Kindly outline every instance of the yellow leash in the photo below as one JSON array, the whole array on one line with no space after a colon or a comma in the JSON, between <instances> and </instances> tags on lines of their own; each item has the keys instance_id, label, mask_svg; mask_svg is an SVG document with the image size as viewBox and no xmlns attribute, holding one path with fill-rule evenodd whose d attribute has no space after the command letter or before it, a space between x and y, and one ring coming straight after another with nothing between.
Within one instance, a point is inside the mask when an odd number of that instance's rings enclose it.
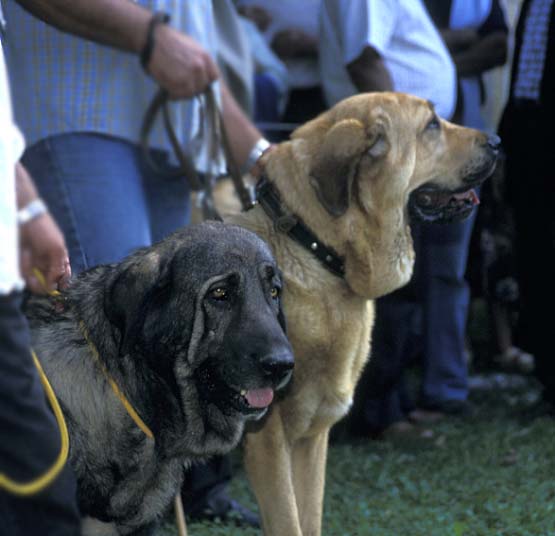
<instances>
[{"instance_id":1,"label":"yellow leash","mask_svg":"<svg viewBox=\"0 0 555 536\"><path fill-rule=\"evenodd\" d=\"M94 344L91 340L84 322L80 319L79 326L81 331L97 363L115 394L121 402L132 419L148 438L154 439L153 433L140 417L108 372L101 359L99 353ZM43 274L38 269L34 268L33 273L43 288L47 289L46 281ZM59 297L61 294L58 290L47 291L52 296Z\"/></svg>"},{"instance_id":2,"label":"yellow leash","mask_svg":"<svg viewBox=\"0 0 555 536\"><path fill-rule=\"evenodd\" d=\"M0 488L19 496L26 496L38 493L51 484L56 478L64 467L68 457L69 447L69 436L63 414L53 389L50 384L46 375L35 352L31 349L32 358L38 371L40 380L52 408L60 431L61 439L61 447L59 455L53 465L41 476L27 483L22 483L16 482L3 474L0 474ZM37 268L33 269L35 275L41 284L46 288L45 280L43 275ZM54 290L49 294L56 296L60 294L58 291Z\"/></svg>"},{"instance_id":3,"label":"yellow leash","mask_svg":"<svg viewBox=\"0 0 555 536\"><path fill-rule=\"evenodd\" d=\"M55 417L57 421L61 437L61 448L58 457L53 465L41 476L27 483L21 483L13 481L4 474L0 474L0 487L13 494L21 496L26 496L35 494L43 490L53 482L62 470L68 458L69 446L69 437L66 424L61 409L54 392L44 372L35 352L31 350L34 363L38 371L41 382L54 412Z\"/></svg>"},{"instance_id":4,"label":"yellow leash","mask_svg":"<svg viewBox=\"0 0 555 536\"><path fill-rule=\"evenodd\" d=\"M5 475L0 473L0 488L19 496L28 496L41 492L55 480L67 462L69 450L69 437L65 420L61 409L53 389L49 382L47 377L34 350L30 351L44 389L55 416L61 434L61 447L59 455L53 465L41 476L27 483L16 482ZM96 360L112 389L130 416L137 425L150 439L154 438L153 433L140 417L109 374L101 360L97 349L91 341L84 323L80 321L79 326ZM46 281L43 275L38 269L34 268L33 271L39 282L46 288ZM49 295L56 297L62 295L58 290L48 291Z\"/></svg>"},{"instance_id":5,"label":"yellow leash","mask_svg":"<svg viewBox=\"0 0 555 536\"><path fill-rule=\"evenodd\" d=\"M125 408L130 416L137 425L149 439L154 439L154 435L148 426L144 422L119 388L117 384L109 374L105 366L101 360L99 353L92 341L91 341L85 324L80 319L79 324L80 329L92 352L97 363L114 392Z\"/></svg>"},{"instance_id":6,"label":"yellow leash","mask_svg":"<svg viewBox=\"0 0 555 536\"><path fill-rule=\"evenodd\" d=\"M35 365L39 373L40 379L54 412L61 433L61 450L55 463L44 475L28 483L18 483L0 473L0 487L16 495L23 496L35 494L46 488L57 477L67 461L69 449L69 437L66 424L61 409L51 386L34 351L31 350ZM83 321L79 321L79 326L86 341L96 361L115 394L121 402L132 419L148 438L154 439L153 433L143 421L109 374L100 358L99 353L89 336L88 331ZM186 522L180 493L178 493L174 500L177 527L179 536L187 536ZM34 267L33 271L35 276L46 290L46 281L43 274ZM49 295L56 297L62 295L58 290L48 291Z\"/></svg>"}]
</instances>

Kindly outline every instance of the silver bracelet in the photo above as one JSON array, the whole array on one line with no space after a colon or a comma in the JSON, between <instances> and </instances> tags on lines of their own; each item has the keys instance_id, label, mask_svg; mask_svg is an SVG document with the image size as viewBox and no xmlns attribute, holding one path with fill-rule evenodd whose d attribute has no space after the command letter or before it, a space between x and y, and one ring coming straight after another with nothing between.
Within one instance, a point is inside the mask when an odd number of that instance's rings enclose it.
<instances>
[{"instance_id":1,"label":"silver bracelet","mask_svg":"<svg viewBox=\"0 0 555 536\"><path fill-rule=\"evenodd\" d=\"M254 145L249 154L247 160L244 165L242 170L244 174L245 173L249 172L255 165L264 152L272 145L268 140L264 138L260 138Z\"/></svg>"},{"instance_id":2,"label":"silver bracelet","mask_svg":"<svg viewBox=\"0 0 555 536\"><path fill-rule=\"evenodd\" d=\"M19 225L23 225L44 214L48 212L47 206L42 199L36 198L18 211L17 214L17 221Z\"/></svg>"}]
</instances>

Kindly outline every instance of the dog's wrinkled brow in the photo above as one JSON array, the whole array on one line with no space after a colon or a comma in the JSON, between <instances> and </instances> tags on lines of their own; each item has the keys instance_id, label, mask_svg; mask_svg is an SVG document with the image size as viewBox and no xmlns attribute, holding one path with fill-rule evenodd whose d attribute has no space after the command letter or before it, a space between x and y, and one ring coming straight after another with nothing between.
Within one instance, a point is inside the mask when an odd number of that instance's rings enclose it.
<instances>
[{"instance_id":1,"label":"dog's wrinkled brow","mask_svg":"<svg viewBox=\"0 0 555 536\"><path fill-rule=\"evenodd\" d=\"M270 279L276 275L276 271L273 265L268 263L264 263L263 269L265 276L269 279Z\"/></svg>"}]
</instances>

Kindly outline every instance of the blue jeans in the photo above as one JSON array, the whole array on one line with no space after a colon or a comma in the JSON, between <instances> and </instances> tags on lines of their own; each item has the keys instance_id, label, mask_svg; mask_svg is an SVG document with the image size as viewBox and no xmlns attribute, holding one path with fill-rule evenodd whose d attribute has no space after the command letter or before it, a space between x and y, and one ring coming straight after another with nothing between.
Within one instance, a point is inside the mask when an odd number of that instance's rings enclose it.
<instances>
[{"instance_id":1,"label":"blue jeans","mask_svg":"<svg viewBox=\"0 0 555 536\"><path fill-rule=\"evenodd\" d=\"M70 133L46 138L27 149L22 160L33 177L38 189L64 233L74 275L94 265L117 262L139 247L148 246L189 222L190 216L189 186L185 178L169 179L158 175L148 167L138 146L120 139L92 133ZM150 155L160 168L171 169L166 152L152 150Z\"/></svg>"},{"instance_id":2,"label":"blue jeans","mask_svg":"<svg viewBox=\"0 0 555 536\"><path fill-rule=\"evenodd\" d=\"M416 261L419 265L420 289L423 298L423 375L421 393L423 405L431 405L450 400L464 401L468 395L468 368L465 355L465 339L470 293L469 286L465 278L469 246L476 213L461 222L442 225L419 225L421 235L416 250Z\"/></svg>"}]
</instances>

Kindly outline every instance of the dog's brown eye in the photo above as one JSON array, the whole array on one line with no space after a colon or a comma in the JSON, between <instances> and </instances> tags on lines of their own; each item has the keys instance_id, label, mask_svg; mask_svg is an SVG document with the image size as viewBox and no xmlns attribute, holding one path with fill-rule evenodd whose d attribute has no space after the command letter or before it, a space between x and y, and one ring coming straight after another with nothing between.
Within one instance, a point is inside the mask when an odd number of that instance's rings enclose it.
<instances>
[{"instance_id":1,"label":"dog's brown eye","mask_svg":"<svg viewBox=\"0 0 555 536\"><path fill-rule=\"evenodd\" d=\"M214 289L212 289L210 294L213 299L219 300L223 300L227 299L228 295L228 291L224 288L222 287L218 287Z\"/></svg>"},{"instance_id":2,"label":"dog's brown eye","mask_svg":"<svg viewBox=\"0 0 555 536\"><path fill-rule=\"evenodd\" d=\"M273 299L277 299L279 296L279 288L277 287L272 287L270 294Z\"/></svg>"}]
</instances>

